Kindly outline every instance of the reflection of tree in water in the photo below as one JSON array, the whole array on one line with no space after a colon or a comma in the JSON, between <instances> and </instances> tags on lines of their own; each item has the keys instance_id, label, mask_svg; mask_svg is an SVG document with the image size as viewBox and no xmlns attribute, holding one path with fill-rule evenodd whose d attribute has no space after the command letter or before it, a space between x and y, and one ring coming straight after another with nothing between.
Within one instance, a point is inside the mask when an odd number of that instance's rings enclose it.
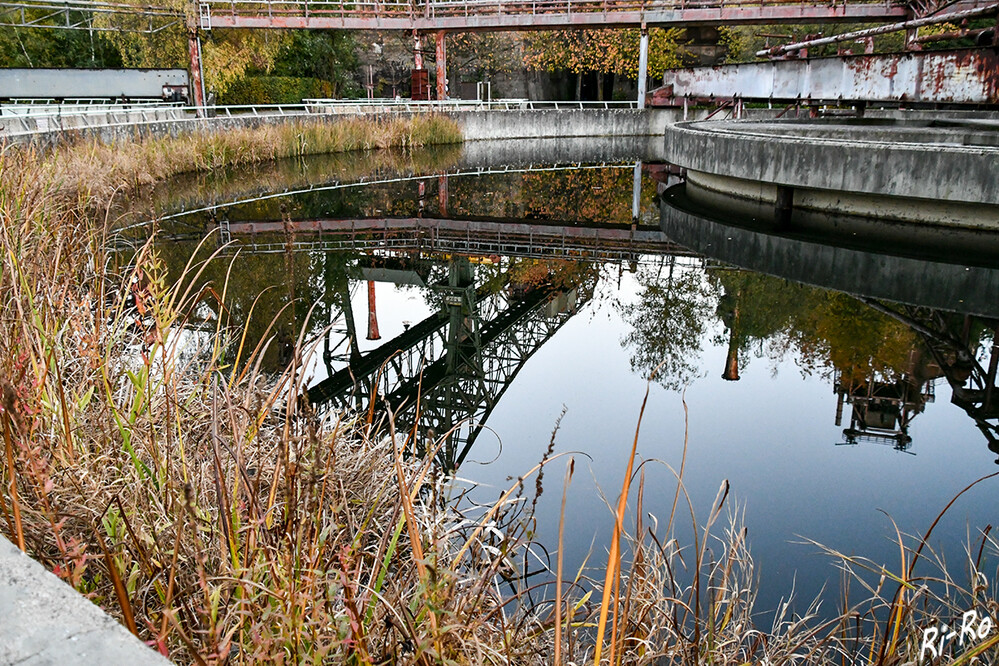
<instances>
[{"instance_id":1,"label":"reflection of tree in water","mask_svg":"<svg viewBox=\"0 0 999 666\"><path fill-rule=\"evenodd\" d=\"M284 191L291 191L325 184L358 182L362 178L395 178L421 173L431 174L453 168L462 154L461 144L444 144L411 150L389 149L309 156L303 159L287 159L229 169L219 169L180 176L155 188L137 201L129 201L128 206L140 220L148 220L162 213L200 208L210 204L233 201Z\"/></svg>"},{"instance_id":2,"label":"reflection of tree in water","mask_svg":"<svg viewBox=\"0 0 999 666\"><path fill-rule=\"evenodd\" d=\"M712 284L721 292L717 305L716 314L727 330L727 335L717 335L714 339L714 344L728 344L728 358L723 378L732 380L739 379L739 370L748 364L751 352L760 357L766 353L765 347L772 344L772 338L789 327L791 319L804 300L803 286L756 273L725 269L716 269L709 272Z\"/></svg>"},{"instance_id":3,"label":"reflection of tree in water","mask_svg":"<svg viewBox=\"0 0 999 666\"><path fill-rule=\"evenodd\" d=\"M724 334L716 335L712 342L729 346L729 359L722 376L735 380L753 356L779 362L791 354L804 375L816 372L835 374L839 382L894 381L911 370L913 354L922 348L917 336L907 327L847 295L798 284L757 273L725 268L696 268L662 265L640 268L637 278L640 288L636 302L620 306L623 317L633 328L621 344L632 349L632 369L646 374L663 362L657 381L669 388L678 388L700 375L698 361L704 336L716 319L724 325Z\"/></svg>"},{"instance_id":4,"label":"reflection of tree in water","mask_svg":"<svg viewBox=\"0 0 999 666\"><path fill-rule=\"evenodd\" d=\"M739 270L710 270L712 282L721 293L716 313L726 329L726 335L715 337L716 344L728 344L730 353L737 352L739 366L744 369L752 355L768 358L775 362L782 360L790 353L806 375L816 371L833 370L857 381L875 374L887 375L896 374L906 369L911 351L919 344L912 331L848 295L790 282L780 278Z\"/></svg>"},{"instance_id":5,"label":"reflection of tree in water","mask_svg":"<svg viewBox=\"0 0 999 666\"><path fill-rule=\"evenodd\" d=\"M357 256L349 253L316 253L295 252L290 250L280 254L244 254L219 256L200 267L188 271L187 280L191 280L200 268L195 287L210 286L219 294L225 294L225 312L221 313L223 326L233 331L233 344L242 344L244 357L260 344L272 339L260 365L265 372L280 370L288 361L288 351L306 325L305 337L310 337L325 327L339 315L347 286L348 268L356 262ZM158 246L158 251L166 266L168 281L175 282L183 275L185 266L195 247L192 243L167 243ZM203 303L212 310L212 317L219 316L217 303L207 300ZM206 258L209 253L204 247L201 252Z\"/></svg>"},{"instance_id":6,"label":"reflection of tree in water","mask_svg":"<svg viewBox=\"0 0 999 666\"><path fill-rule=\"evenodd\" d=\"M452 216L477 216L622 224L631 225L632 218L633 165L588 169L572 169L488 175L449 179L449 211ZM657 219L656 188L647 176L643 176L642 201L643 220Z\"/></svg>"},{"instance_id":7,"label":"reflection of tree in water","mask_svg":"<svg viewBox=\"0 0 999 666\"><path fill-rule=\"evenodd\" d=\"M710 323L713 310L714 292L702 269L664 263L654 267L642 266L636 275L640 289L635 302L618 305L622 317L634 328L622 341L622 346L632 350L631 365L633 370L647 376L662 363L655 381L668 388L679 389L700 375L699 360L704 336Z\"/></svg>"}]
</instances>

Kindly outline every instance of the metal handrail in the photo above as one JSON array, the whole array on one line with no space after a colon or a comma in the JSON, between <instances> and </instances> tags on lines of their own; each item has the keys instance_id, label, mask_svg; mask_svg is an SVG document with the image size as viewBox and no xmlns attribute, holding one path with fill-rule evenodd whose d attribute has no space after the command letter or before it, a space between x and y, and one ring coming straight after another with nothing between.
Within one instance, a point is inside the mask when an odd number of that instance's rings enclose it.
<instances>
[{"instance_id":1,"label":"metal handrail","mask_svg":"<svg viewBox=\"0 0 999 666\"><path fill-rule=\"evenodd\" d=\"M782 5L828 6L828 0L414 0L410 2L388 2L365 0L347 3L342 0L200 0L200 5L205 8L217 7L222 14L248 13L285 14L300 14L304 11L313 15L334 13L341 15L400 16L424 15L431 18L438 16L467 16L490 14L613 13L621 12L648 11L652 9L687 9ZM842 0L842 4L876 5L882 4L903 6L906 0Z\"/></svg>"}]
</instances>

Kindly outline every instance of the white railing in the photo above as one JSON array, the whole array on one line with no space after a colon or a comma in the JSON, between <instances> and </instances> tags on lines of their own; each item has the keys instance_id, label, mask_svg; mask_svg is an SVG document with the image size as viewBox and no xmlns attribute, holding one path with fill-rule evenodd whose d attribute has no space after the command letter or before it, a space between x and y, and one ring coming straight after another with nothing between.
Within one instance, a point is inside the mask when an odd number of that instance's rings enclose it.
<instances>
[{"instance_id":1,"label":"white railing","mask_svg":"<svg viewBox=\"0 0 999 666\"><path fill-rule=\"evenodd\" d=\"M419 112L481 110L548 110L613 109L632 109L637 107L637 101L542 101L523 99L472 100L418 101L406 99L377 98L373 99L306 99L302 102L310 109L317 113L386 112Z\"/></svg>"},{"instance_id":2,"label":"white railing","mask_svg":"<svg viewBox=\"0 0 999 666\"><path fill-rule=\"evenodd\" d=\"M416 101L405 99L306 99L302 104L286 105L238 105L203 107L184 106L174 104L111 105L0 105L0 137L13 138L50 132L133 126L164 122L194 122L202 118L261 118L336 115L368 115L398 113L422 113L468 111L525 110L588 110L633 109L638 105L633 101L536 101L521 99L484 101L470 100Z\"/></svg>"}]
</instances>

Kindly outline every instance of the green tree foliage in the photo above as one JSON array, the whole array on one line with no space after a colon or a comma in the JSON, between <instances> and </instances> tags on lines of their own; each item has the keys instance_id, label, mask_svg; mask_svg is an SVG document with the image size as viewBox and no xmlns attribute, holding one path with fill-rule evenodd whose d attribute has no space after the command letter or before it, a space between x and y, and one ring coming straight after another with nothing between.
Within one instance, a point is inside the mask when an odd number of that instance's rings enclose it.
<instances>
[{"instance_id":1,"label":"green tree foliage","mask_svg":"<svg viewBox=\"0 0 999 666\"><path fill-rule=\"evenodd\" d=\"M355 52L356 44L352 34L346 31L317 31L298 30L290 32L290 37L277 52L271 72L277 76L309 78L327 82L330 90L327 96L338 97L350 97L359 94L360 90L353 78L359 63Z\"/></svg>"},{"instance_id":2,"label":"green tree foliage","mask_svg":"<svg viewBox=\"0 0 999 666\"><path fill-rule=\"evenodd\" d=\"M248 72L270 70L279 51L288 39L287 31L263 30L222 30L216 29L202 34L203 67L206 90L221 95ZM124 67L189 67L189 44L186 27L180 24L153 34L130 32L113 33L111 38L121 54Z\"/></svg>"},{"instance_id":3,"label":"green tree foliage","mask_svg":"<svg viewBox=\"0 0 999 666\"><path fill-rule=\"evenodd\" d=\"M7 67L105 68L122 66L122 58L117 48L102 32L77 30L60 30L33 28L0 27L0 66Z\"/></svg>"},{"instance_id":4,"label":"green tree foliage","mask_svg":"<svg viewBox=\"0 0 999 666\"><path fill-rule=\"evenodd\" d=\"M828 36L874 27L876 24L846 24L826 25L811 24L807 25L783 25L747 26L720 28L721 43L726 46L726 61L731 63L750 62L758 59L755 54L761 50L782 44L803 41L811 37ZM904 33L896 32L874 37L873 45L875 53L901 52L904 42ZM836 55L839 49L847 49L855 53L861 54L865 52L865 44L856 42L844 42L838 45L832 44L809 49L809 57Z\"/></svg>"},{"instance_id":5,"label":"green tree foliage","mask_svg":"<svg viewBox=\"0 0 999 666\"><path fill-rule=\"evenodd\" d=\"M524 66L524 37L517 33L491 32L487 33L458 33L448 38L447 51L449 69L475 80L488 80L491 76L503 72L510 72L520 69Z\"/></svg>"},{"instance_id":6,"label":"green tree foliage","mask_svg":"<svg viewBox=\"0 0 999 666\"><path fill-rule=\"evenodd\" d=\"M331 85L327 82L315 78L282 76L261 76L249 75L237 80L217 100L218 104L233 105L274 104L299 104L303 99L326 98L335 96Z\"/></svg>"}]
</instances>

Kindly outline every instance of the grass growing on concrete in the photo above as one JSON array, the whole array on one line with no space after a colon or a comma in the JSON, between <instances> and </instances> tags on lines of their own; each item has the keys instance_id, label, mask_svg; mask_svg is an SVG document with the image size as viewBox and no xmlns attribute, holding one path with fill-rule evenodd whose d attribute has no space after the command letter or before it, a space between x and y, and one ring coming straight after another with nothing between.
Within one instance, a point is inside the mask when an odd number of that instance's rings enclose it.
<instances>
[{"instance_id":1,"label":"grass growing on concrete","mask_svg":"<svg viewBox=\"0 0 999 666\"><path fill-rule=\"evenodd\" d=\"M199 275L208 251L170 282L150 244L121 266L106 249L106 221L93 213L92 197L44 169L12 164L6 151L0 165L0 530L156 648L182 663L588 663L599 649L604 663L731 664L900 664L918 658L920 631L973 608L996 617L995 576L981 570L983 555L997 548L988 531L967 552L965 585L921 545L900 536L898 568L833 553L866 591L864 604L845 606L834 620L820 621L815 607L797 615L784 607L767 628L755 625L755 575L743 528L729 520L727 483L700 522L683 489L685 455L677 464L677 488L673 507L655 523L643 508L643 467L629 465L614 513L615 539L595 573L557 570L543 602L527 604L529 584L516 578L525 550L532 548L524 480L515 480L494 504L460 516L444 498L445 484L431 464L407 455L410 434L365 414L321 421L289 396L302 392L302 363L313 350L299 339L292 362L276 376L256 371L263 349L243 349L224 320L197 339L198 352L192 355L183 325L205 300L224 300L225 283L204 287ZM996 658L996 632L928 663L989 663ZM681 545L673 535L680 520L692 523L694 542ZM564 486L571 484L572 463L556 457L543 464L565 472ZM193 168L173 157L172 166L149 168L149 175ZM930 574L916 572L920 557L937 565ZM113 173L137 173L140 167L129 161ZM71 149L104 156L103 149L77 146ZM624 522L629 501L634 508L634 525ZM142 145L121 154L153 154Z\"/></svg>"}]
</instances>

